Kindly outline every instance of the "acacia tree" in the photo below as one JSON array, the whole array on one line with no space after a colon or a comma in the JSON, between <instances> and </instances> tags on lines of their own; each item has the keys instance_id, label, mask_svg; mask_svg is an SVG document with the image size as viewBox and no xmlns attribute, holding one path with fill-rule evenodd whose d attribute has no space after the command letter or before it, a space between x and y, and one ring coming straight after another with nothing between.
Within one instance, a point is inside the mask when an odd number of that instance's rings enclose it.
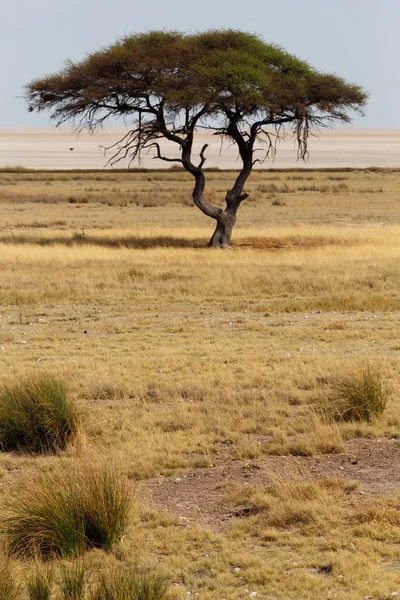
<instances>
[{"instance_id":1,"label":"acacia tree","mask_svg":"<svg viewBox=\"0 0 400 600\"><path fill-rule=\"evenodd\" d=\"M51 118L59 125L71 119L77 130L96 130L109 118L122 117L129 128L125 136L107 150L113 149L109 164L115 164L123 159L140 160L141 152L154 152L154 158L179 164L194 177L193 202L204 214L216 220L216 228L209 243L213 247L228 248L239 205L249 196L243 190L254 166L276 151L276 142L288 129L296 136L298 159L306 159L308 155L308 138L313 129L332 125L335 121L349 123L352 111L362 112L367 96L361 87L347 82L338 76L318 72L309 65L277 46L266 43L256 35L233 30L217 30L188 36L177 32L156 31L129 36L104 49L89 55L79 63L69 62L59 73L35 80L27 86L27 99L30 111L51 110ZM241 167L231 188L227 191L225 209L215 206L204 197L205 179L206 143L197 159L192 156L195 134L202 128L206 128L237 146ZM163 155L158 141L163 138L175 144L177 152L174 158Z\"/></svg>"}]
</instances>

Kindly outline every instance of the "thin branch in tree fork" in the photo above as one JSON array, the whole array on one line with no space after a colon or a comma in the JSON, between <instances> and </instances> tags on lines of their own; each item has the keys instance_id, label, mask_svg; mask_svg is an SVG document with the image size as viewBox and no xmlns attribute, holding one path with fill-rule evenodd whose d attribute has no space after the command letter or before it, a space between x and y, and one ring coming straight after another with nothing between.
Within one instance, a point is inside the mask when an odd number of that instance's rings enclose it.
<instances>
[{"instance_id":1,"label":"thin branch in tree fork","mask_svg":"<svg viewBox=\"0 0 400 600\"><path fill-rule=\"evenodd\" d=\"M207 144L204 144L201 150L200 155L201 160L198 166L198 169L202 169L203 166L206 160L205 153L206 149L208 148L209 144L205 143Z\"/></svg>"}]
</instances>

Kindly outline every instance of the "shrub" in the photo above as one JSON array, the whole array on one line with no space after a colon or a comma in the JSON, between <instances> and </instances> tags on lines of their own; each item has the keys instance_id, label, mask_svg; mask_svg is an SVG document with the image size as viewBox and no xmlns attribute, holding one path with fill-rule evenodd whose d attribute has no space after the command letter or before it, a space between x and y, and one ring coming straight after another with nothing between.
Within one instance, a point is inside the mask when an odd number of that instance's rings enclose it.
<instances>
[{"instance_id":1,"label":"shrub","mask_svg":"<svg viewBox=\"0 0 400 600\"><path fill-rule=\"evenodd\" d=\"M77 439L81 431L81 421L79 413L74 404L67 396L65 384L58 378L49 374L41 374L37 376L31 376L18 384L4 388L0 393L0 448L6 451L24 449L36 452L47 453L63 450Z\"/></svg>"},{"instance_id":2,"label":"shrub","mask_svg":"<svg viewBox=\"0 0 400 600\"><path fill-rule=\"evenodd\" d=\"M386 406L389 395L389 388L383 381L382 377L378 371L367 365L354 373L340 377L334 380L332 393L329 403L329 409L337 420L348 421L365 421L370 422L382 415Z\"/></svg>"},{"instance_id":3,"label":"shrub","mask_svg":"<svg viewBox=\"0 0 400 600\"><path fill-rule=\"evenodd\" d=\"M6 600L17 600L20 596L20 591L21 587L16 573L13 565L11 561L4 553L0 553L0 598Z\"/></svg>"},{"instance_id":4,"label":"shrub","mask_svg":"<svg viewBox=\"0 0 400 600\"><path fill-rule=\"evenodd\" d=\"M169 582L168 578L161 574L153 573L149 571L137 572L126 569L119 569L113 572L109 572L102 576L101 580L97 587L93 592L90 600L164 600L167 596L169 586Z\"/></svg>"},{"instance_id":5,"label":"shrub","mask_svg":"<svg viewBox=\"0 0 400 600\"><path fill-rule=\"evenodd\" d=\"M41 556L45 558L60 557L71 558L81 554L87 549L95 547L110 551L114 544L120 540L127 526L130 508L130 494L125 480L116 468L83 466L70 469L62 474L52 474L45 476L28 487L10 502L9 514L4 521L6 536L10 553L19 556Z\"/></svg>"}]
</instances>

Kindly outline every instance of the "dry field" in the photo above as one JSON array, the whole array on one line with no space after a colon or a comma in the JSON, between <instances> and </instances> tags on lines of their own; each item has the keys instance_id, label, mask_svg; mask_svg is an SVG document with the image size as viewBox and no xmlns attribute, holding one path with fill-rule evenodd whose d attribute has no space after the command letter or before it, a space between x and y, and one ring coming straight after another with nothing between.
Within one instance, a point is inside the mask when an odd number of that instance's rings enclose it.
<instances>
[{"instance_id":1,"label":"dry field","mask_svg":"<svg viewBox=\"0 0 400 600\"><path fill-rule=\"evenodd\" d=\"M239 212L232 253L203 248L214 226L190 202L191 180L182 172L34 172L8 169L0 172L0 385L5 385L40 371L62 376L84 414L85 444L55 456L5 452L0 455L0 504L43 473L60 472L72 461L90 460L94 456L121 467L138 501L128 532L110 555L95 549L84 559L97 570L120 562L161 569L171 577L170 599L233 600L251 597L273 600L364 599L386 600L400 594L400 403L399 396L400 340L398 330L400 314L400 170L255 172L246 190L252 195ZM380 380L388 399L383 415L369 421L335 419L335 384L344 375L351 377L360 372L373 372ZM220 204L233 173L209 172L208 198Z\"/></svg>"}]
</instances>

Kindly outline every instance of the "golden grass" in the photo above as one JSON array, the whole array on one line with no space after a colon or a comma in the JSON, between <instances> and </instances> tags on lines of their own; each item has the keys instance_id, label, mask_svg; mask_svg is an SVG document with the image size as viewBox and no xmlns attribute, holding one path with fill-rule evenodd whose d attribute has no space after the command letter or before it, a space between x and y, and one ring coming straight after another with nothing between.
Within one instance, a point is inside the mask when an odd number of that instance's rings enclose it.
<instances>
[{"instance_id":1,"label":"golden grass","mask_svg":"<svg viewBox=\"0 0 400 600\"><path fill-rule=\"evenodd\" d=\"M59 227L65 231L109 227L125 227L127 222L135 226L161 224L165 227L206 227L204 218L192 205L191 194L193 182L189 174L178 172L155 172L141 173L109 171L99 172L50 172L8 173L3 170L0 174L0 203L2 207L2 227L9 229ZM254 172L246 187L249 198L240 209L239 224L245 228L254 227L263 229L267 225L275 227L290 224L312 224L357 225L391 224L399 222L398 190L399 170L374 169L339 172ZM222 206L226 191L234 180L235 172L207 172L206 198Z\"/></svg>"},{"instance_id":2,"label":"golden grass","mask_svg":"<svg viewBox=\"0 0 400 600\"><path fill-rule=\"evenodd\" d=\"M67 378L73 397L83 410L88 442L87 450L119 466L131 480L171 475L186 467L210 467L223 454L235 461L262 461L271 455L303 456L342 452L349 437L399 437L399 344L394 333L400 310L398 278L400 219L397 193L400 176L396 171L332 173L257 173L250 183L255 196L239 213L233 253L203 249L213 225L185 201L190 193L190 182L183 173L96 174L50 173L0 173L2 227L0 231L0 384L9 384L22 377L49 370ZM188 590L204 599L247 597L254 590L261 599L333 598L353 600L369 595L383 600L397 590L396 553L399 508L397 500L371 502L341 485L300 482L242 494L242 509L261 502L262 510L234 522L227 531L214 533L148 507L134 521L114 557L92 552L87 560L99 570L118 561L165 568L174 581L171 598L184 598ZM372 423L328 423L318 412L336 377L344 371L354 372L366 361L372 363L394 389L382 416ZM0 458L0 505L13 489L40 475L63 470L70 456L42 457L3 454ZM210 173L210 192L219 203L232 173ZM139 205L118 206L119 198L135 192ZM79 195L90 198L87 204L71 203L66 198ZM38 198L50 190L54 203L38 202ZM163 206L143 206L150 196ZM185 202L173 195L175 185ZM272 205L276 197L286 205ZM343 182L348 188L332 191ZM306 517L296 520L297 509Z\"/></svg>"},{"instance_id":3,"label":"golden grass","mask_svg":"<svg viewBox=\"0 0 400 600\"><path fill-rule=\"evenodd\" d=\"M0 390L0 447L2 451L24 450L29 452L48 453L56 453L65 450L72 445L80 444L84 438L81 423L81 416L68 396L64 382L51 374L43 373L38 376L19 382L13 386Z\"/></svg>"},{"instance_id":4,"label":"golden grass","mask_svg":"<svg viewBox=\"0 0 400 600\"><path fill-rule=\"evenodd\" d=\"M386 407L390 394L390 389L384 380L384 375L370 364L366 364L357 371L346 375L340 374L332 383L332 392L331 396L327 398L326 409L333 418L340 421L367 422L371 422L375 421L381 417Z\"/></svg>"},{"instance_id":5,"label":"golden grass","mask_svg":"<svg viewBox=\"0 0 400 600\"><path fill-rule=\"evenodd\" d=\"M53 571L49 567L44 567L39 563L35 572L27 582L27 588L29 600L51 600L53 587Z\"/></svg>"},{"instance_id":6,"label":"golden grass","mask_svg":"<svg viewBox=\"0 0 400 600\"><path fill-rule=\"evenodd\" d=\"M7 513L2 522L2 532L5 537L8 549L11 555L23 558L73 558L91 548L100 548L109 552L121 539L127 526L132 506L132 493L123 477L115 466L78 465L58 473L46 474L13 497L9 504ZM35 577L39 588L44 579Z\"/></svg>"},{"instance_id":7,"label":"golden grass","mask_svg":"<svg viewBox=\"0 0 400 600\"><path fill-rule=\"evenodd\" d=\"M0 553L0 597L6 600L17 600L20 596L21 588L20 575L17 571L14 564L2 550Z\"/></svg>"},{"instance_id":8,"label":"golden grass","mask_svg":"<svg viewBox=\"0 0 400 600\"><path fill-rule=\"evenodd\" d=\"M381 499L367 500L358 494L357 483L336 479L307 480L300 477L287 479L283 476L275 481L266 489L239 487L229 493L229 501L237 506L239 517L232 523L228 537L247 546L252 543L260 548L268 567L263 573L260 569L260 563L256 560L252 569L245 561L243 566L238 562L240 575L250 582L268 587L267 598L296 598L296 593L312 598L333 596L339 598L356 598L368 596L387 599L397 590L396 555L393 543L399 534L400 520L399 499Z\"/></svg>"}]
</instances>

